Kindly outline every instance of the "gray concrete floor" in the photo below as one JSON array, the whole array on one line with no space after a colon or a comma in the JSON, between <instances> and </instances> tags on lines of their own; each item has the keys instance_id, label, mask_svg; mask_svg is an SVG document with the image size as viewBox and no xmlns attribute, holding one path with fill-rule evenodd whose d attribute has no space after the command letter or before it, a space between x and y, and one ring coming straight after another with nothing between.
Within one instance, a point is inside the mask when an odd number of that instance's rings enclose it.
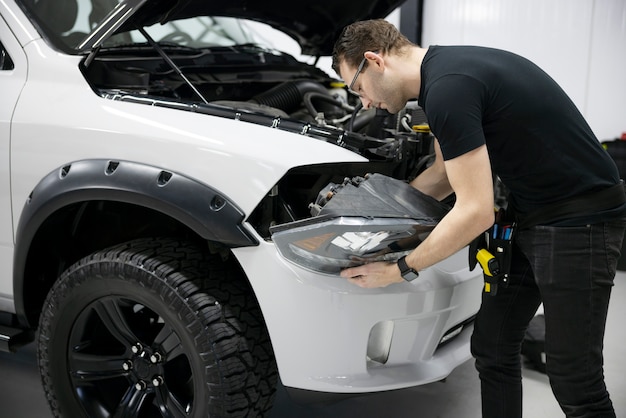
<instances>
[{"instance_id":1,"label":"gray concrete floor","mask_svg":"<svg viewBox=\"0 0 626 418\"><path fill-rule=\"evenodd\" d=\"M367 418L436 418L480 418L479 381L471 360L455 370L445 381L408 389L352 397L321 404L305 404L294 401L280 386L271 418L319 418L323 417L342 418L354 417ZM51 418L43 393L37 369L34 347L32 344L15 354L0 353L0 418ZM605 371L606 381L618 416L626 416L626 328L622 322L626 316L626 272L618 272L609 313L605 343ZM553 397L546 376L529 368L524 368L524 416L530 418L551 418L564 416Z\"/></svg>"}]
</instances>

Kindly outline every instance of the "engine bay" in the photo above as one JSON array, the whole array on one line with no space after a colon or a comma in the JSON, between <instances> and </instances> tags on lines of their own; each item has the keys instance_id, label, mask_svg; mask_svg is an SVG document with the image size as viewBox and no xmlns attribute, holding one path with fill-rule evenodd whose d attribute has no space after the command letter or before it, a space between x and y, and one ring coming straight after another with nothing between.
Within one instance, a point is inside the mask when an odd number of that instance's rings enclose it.
<instances>
[{"instance_id":1,"label":"engine bay","mask_svg":"<svg viewBox=\"0 0 626 418\"><path fill-rule=\"evenodd\" d=\"M395 116L381 109L362 109L359 99L349 94L343 82L329 76L319 68L298 61L289 55L249 45L197 49L175 45L133 45L100 51L82 67L83 73L96 92L105 97L118 100L144 99L191 104L201 103L221 109L226 108L304 123L367 136L371 140L386 140L378 145L384 145L394 139L411 139L426 131L416 131L415 126L423 126L427 120L415 102ZM378 149L376 153L387 159L390 153Z\"/></svg>"}]
</instances>

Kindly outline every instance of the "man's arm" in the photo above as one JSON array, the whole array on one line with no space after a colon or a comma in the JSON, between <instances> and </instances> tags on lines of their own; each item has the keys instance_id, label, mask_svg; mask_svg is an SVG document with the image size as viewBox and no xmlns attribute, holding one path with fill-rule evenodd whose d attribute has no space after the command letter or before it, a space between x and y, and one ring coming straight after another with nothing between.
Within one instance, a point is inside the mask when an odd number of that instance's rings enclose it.
<instances>
[{"instance_id":1,"label":"man's arm","mask_svg":"<svg viewBox=\"0 0 626 418\"><path fill-rule=\"evenodd\" d=\"M433 230L424 242L406 257L407 264L417 270L421 270L438 262L457 252L492 225L494 220L494 209L492 174L488 153L485 145L443 163L449 184L456 195L455 205ZM381 287L403 281L396 263L378 262L342 270L341 276L362 287ZM421 181L416 179L415 183L419 186Z\"/></svg>"},{"instance_id":2,"label":"man's arm","mask_svg":"<svg viewBox=\"0 0 626 418\"><path fill-rule=\"evenodd\" d=\"M426 194L438 200L442 200L450 195L453 191L448 179L442 153L438 142L436 139L434 143L435 156L435 160L432 165L417 176L410 184L417 189Z\"/></svg>"}]
</instances>

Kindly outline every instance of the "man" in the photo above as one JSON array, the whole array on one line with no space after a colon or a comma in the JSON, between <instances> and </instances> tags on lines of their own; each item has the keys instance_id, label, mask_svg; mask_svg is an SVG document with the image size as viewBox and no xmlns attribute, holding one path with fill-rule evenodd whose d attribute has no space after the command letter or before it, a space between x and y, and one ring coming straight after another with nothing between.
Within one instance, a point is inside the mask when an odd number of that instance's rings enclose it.
<instances>
[{"instance_id":1,"label":"man","mask_svg":"<svg viewBox=\"0 0 626 418\"><path fill-rule=\"evenodd\" d=\"M494 224L493 174L499 176L510 192L507 212L513 212L519 226L514 234L509 286L499 288L496 296L484 295L472 338L472 350L481 381L483 417L513 418L522 416L522 398L520 350L527 325L542 302L545 313L547 369L554 395L567 417L616 417L604 383L602 350L607 308L626 223L626 200L616 167L570 99L554 81L534 64L512 53L488 48L461 46L435 46L425 49L411 43L385 20L356 22L345 28L335 45L333 67L367 108L376 107L396 113L411 99L417 98L437 139L436 161L410 184L439 200L455 192L455 205L426 240L403 259L402 270L412 269L414 274L460 250ZM361 287L380 287L404 281L397 263L376 262L344 270L341 275Z\"/></svg>"}]
</instances>

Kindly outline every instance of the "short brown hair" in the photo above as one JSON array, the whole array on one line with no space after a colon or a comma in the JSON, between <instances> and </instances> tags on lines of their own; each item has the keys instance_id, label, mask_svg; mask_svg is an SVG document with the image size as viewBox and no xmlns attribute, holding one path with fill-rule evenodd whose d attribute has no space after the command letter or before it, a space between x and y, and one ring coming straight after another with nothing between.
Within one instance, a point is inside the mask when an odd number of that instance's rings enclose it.
<instances>
[{"instance_id":1,"label":"short brown hair","mask_svg":"<svg viewBox=\"0 0 626 418\"><path fill-rule=\"evenodd\" d=\"M413 45L396 27L387 21L382 19L355 22L345 27L334 46L332 61L332 67L339 75L339 66L342 59L351 67L357 67L362 59L365 51L377 51L387 53L393 51L400 52L404 47Z\"/></svg>"}]
</instances>

